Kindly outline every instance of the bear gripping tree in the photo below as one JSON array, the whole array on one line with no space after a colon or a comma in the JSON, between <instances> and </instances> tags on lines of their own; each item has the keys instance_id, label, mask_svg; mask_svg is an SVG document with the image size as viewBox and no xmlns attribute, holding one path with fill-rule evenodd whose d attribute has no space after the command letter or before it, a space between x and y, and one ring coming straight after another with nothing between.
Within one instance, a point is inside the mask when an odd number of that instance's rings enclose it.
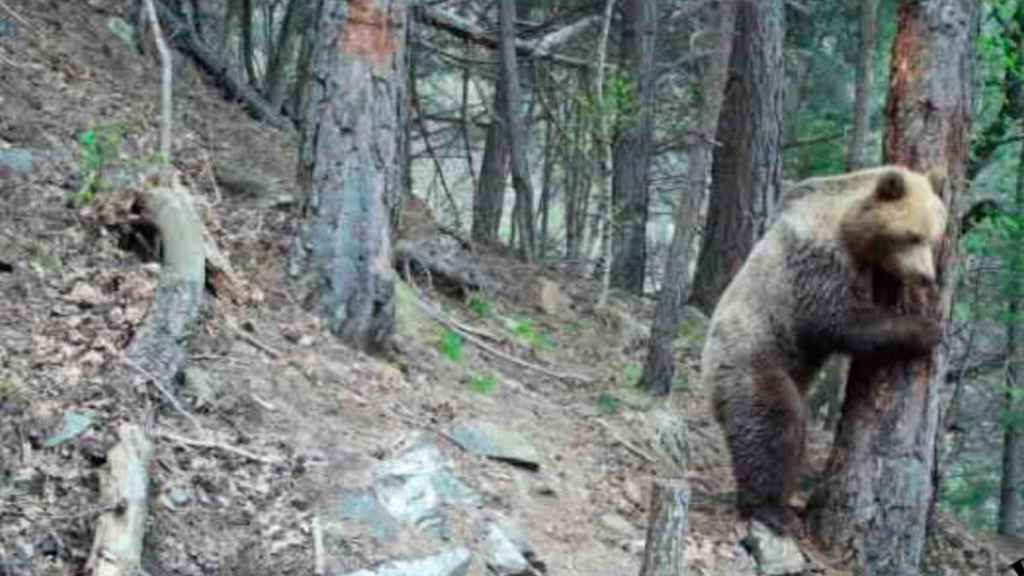
<instances>
[{"instance_id":1,"label":"bear gripping tree","mask_svg":"<svg viewBox=\"0 0 1024 576\"><path fill-rule=\"evenodd\" d=\"M835 557L851 558L854 565L873 575L918 575L929 515L936 496L936 462L939 409L939 387L945 376L947 359L943 345L923 359L885 365L854 358L847 386L847 398L824 479L809 504L809 521L813 532ZM892 49L885 143L886 161L922 171L940 167L948 173L942 196L952 215L957 214L957 199L966 186L965 173L969 149L974 53L978 22L977 0L901 0L898 12L898 31ZM902 312L917 312L945 322L950 315L958 220L952 217L938 256L938 290L934 293L899 292L879 281L873 288L874 301Z\"/></svg>"},{"instance_id":2,"label":"bear gripping tree","mask_svg":"<svg viewBox=\"0 0 1024 576\"><path fill-rule=\"evenodd\" d=\"M300 176L305 192L302 227L293 260L293 274L311 272L305 277L315 284L311 290L329 329L351 345L368 351L380 347L392 334L395 319L394 280L391 264L389 212L387 206L399 199L405 165L404 126L407 114L405 48L407 10L404 0L322 0L315 19L317 40L303 138Z\"/></svg>"}]
</instances>

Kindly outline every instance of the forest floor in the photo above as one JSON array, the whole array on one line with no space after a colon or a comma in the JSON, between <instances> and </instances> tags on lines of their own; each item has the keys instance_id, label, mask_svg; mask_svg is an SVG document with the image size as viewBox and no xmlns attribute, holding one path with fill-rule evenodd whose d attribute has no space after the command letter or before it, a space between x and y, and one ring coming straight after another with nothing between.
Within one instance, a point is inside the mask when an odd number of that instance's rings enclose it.
<instances>
[{"instance_id":1,"label":"forest floor","mask_svg":"<svg viewBox=\"0 0 1024 576\"><path fill-rule=\"evenodd\" d=\"M419 277L420 287L400 285L397 350L380 360L338 345L289 286L286 267L296 214L295 137L256 123L191 64L180 61L175 76L174 161L214 237L247 284L247 298L239 302L208 294L200 331L189 344L189 368L173 392L188 419L142 378L131 388L114 388L103 378L131 339L152 300L160 266L145 255L145 233L126 223L138 177L157 145L159 75L155 55L141 56L112 31L126 1L4 0L0 20L13 23L0 38L0 409L0 575L79 574L89 553L97 517L107 506L98 500L98 479L121 422L142 420L156 443L144 561L148 574L311 574L316 561L313 533L322 533L327 574L344 574L392 560L468 555L468 575L490 574L502 537L514 543L530 565L515 573L592 576L634 575L640 570L651 480L658 476L686 475L693 492L688 539L690 574L753 574L753 562L739 543L746 531L734 516L728 459L697 379L702 319L678 341L680 381L669 401L655 401L635 389L654 301L616 295L608 309L594 312L595 283L563 269L521 264L497 254L478 253L475 265L497 290L474 298L459 297ZM82 208L68 201L82 187L81 133L121 133L120 151L103 170L109 187ZM455 335L422 305L482 337L487 347L526 362L515 364ZM821 469L830 435L817 428L811 433L811 463ZM956 545L971 554L985 548L955 525ZM482 449L466 439L493 440ZM685 474L673 465L685 459Z\"/></svg>"}]
</instances>

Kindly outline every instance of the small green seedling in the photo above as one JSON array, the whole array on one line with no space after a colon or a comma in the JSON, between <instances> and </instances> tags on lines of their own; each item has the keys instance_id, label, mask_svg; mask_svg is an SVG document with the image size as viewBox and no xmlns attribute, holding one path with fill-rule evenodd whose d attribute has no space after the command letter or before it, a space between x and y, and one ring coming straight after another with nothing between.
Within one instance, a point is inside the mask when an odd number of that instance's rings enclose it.
<instances>
[{"instance_id":1,"label":"small green seedling","mask_svg":"<svg viewBox=\"0 0 1024 576\"><path fill-rule=\"evenodd\" d=\"M498 383L497 378L492 375L482 376L476 375L471 378L468 385L471 390L480 394L487 395L492 394L497 387Z\"/></svg>"},{"instance_id":2,"label":"small green seedling","mask_svg":"<svg viewBox=\"0 0 1024 576\"><path fill-rule=\"evenodd\" d=\"M464 341L461 335L447 328L443 334L440 344L440 351L452 361L457 362L461 359L464 343Z\"/></svg>"}]
</instances>

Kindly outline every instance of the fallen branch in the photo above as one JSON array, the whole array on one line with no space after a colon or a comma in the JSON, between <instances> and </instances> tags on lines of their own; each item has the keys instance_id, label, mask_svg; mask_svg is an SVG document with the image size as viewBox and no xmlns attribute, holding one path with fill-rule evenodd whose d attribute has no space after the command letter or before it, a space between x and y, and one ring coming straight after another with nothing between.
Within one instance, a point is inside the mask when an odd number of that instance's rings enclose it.
<instances>
[{"instance_id":1,"label":"fallen branch","mask_svg":"<svg viewBox=\"0 0 1024 576\"><path fill-rule=\"evenodd\" d=\"M621 436L608 424L601 419L597 419L596 422L600 425L619 443L630 451L639 456L650 463L656 462L656 458L650 455Z\"/></svg>"},{"instance_id":2,"label":"fallen branch","mask_svg":"<svg viewBox=\"0 0 1024 576\"><path fill-rule=\"evenodd\" d=\"M326 573L326 561L324 553L323 533L318 516L315 513L311 522L311 533L313 541L314 563L314 576L324 576Z\"/></svg>"},{"instance_id":3,"label":"fallen branch","mask_svg":"<svg viewBox=\"0 0 1024 576\"><path fill-rule=\"evenodd\" d=\"M100 490L102 499L113 504L114 509L101 515L98 522L86 572L93 576L130 576L138 573L141 563L143 539L148 508L148 464L153 452L152 445L141 428L132 424L123 424L120 429L120 441L108 454L108 473L102 476Z\"/></svg>"},{"instance_id":4,"label":"fallen branch","mask_svg":"<svg viewBox=\"0 0 1024 576\"><path fill-rule=\"evenodd\" d=\"M425 300L415 285L411 284L417 304L426 314L449 329L458 333L468 341L485 352L516 365L556 379L578 382L584 384L590 383L591 379L580 375L553 371L543 367L518 358L492 347L471 332L462 328L460 324L432 306Z\"/></svg>"},{"instance_id":5,"label":"fallen branch","mask_svg":"<svg viewBox=\"0 0 1024 576\"><path fill-rule=\"evenodd\" d=\"M201 433L205 434L203 427L196 417L184 409L174 396L161 384L159 379L130 359L122 356L120 359L122 363L136 371L156 387L175 410L192 423L195 428Z\"/></svg>"},{"instance_id":6,"label":"fallen branch","mask_svg":"<svg viewBox=\"0 0 1024 576\"><path fill-rule=\"evenodd\" d=\"M193 439L176 435L169 432L161 432L159 437L192 447L216 449L240 456L264 464L273 464L280 463L279 459L261 456L240 448L219 442Z\"/></svg>"},{"instance_id":7,"label":"fallen branch","mask_svg":"<svg viewBox=\"0 0 1024 576\"><path fill-rule=\"evenodd\" d=\"M222 60L217 52L211 48L196 34L195 30L162 3L158 2L157 9L160 19L165 22L172 31L171 37L180 41L180 48L192 55L203 68L222 83L230 97L238 98L246 103L250 112L254 117L275 127L292 131L295 127L293 123L280 115L262 95L237 76L236 72Z\"/></svg>"},{"instance_id":8,"label":"fallen branch","mask_svg":"<svg viewBox=\"0 0 1024 576\"><path fill-rule=\"evenodd\" d=\"M236 335L247 343L264 352L274 359L279 359L283 356L279 351L261 342L256 338L235 325L230 320L227 323L229 327Z\"/></svg>"}]
</instances>

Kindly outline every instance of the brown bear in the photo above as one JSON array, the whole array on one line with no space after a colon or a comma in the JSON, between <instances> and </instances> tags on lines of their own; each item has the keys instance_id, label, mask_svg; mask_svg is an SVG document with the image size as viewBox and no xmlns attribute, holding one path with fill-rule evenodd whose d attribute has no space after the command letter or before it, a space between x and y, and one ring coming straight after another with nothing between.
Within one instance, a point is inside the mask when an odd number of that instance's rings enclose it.
<instances>
[{"instance_id":1,"label":"brown bear","mask_svg":"<svg viewBox=\"0 0 1024 576\"><path fill-rule=\"evenodd\" d=\"M702 356L701 379L711 389L714 414L724 432L737 485L737 506L742 517L756 519L780 533L803 534L803 525L798 514L787 505L801 471L807 415L806 398L815 376L830 354L871 355L881 362L924 354L938 344L942 327L930 318L898 314L871 303L870 288L873 274L885 274L906 285L935 286L936 268L933 253L944 233L948 213L939 196L945 177L939 170L926 176L901 167L889 166L799 182L786 192L778 216L723 293L712 316Z\"/></svg>"}]
</instances>

